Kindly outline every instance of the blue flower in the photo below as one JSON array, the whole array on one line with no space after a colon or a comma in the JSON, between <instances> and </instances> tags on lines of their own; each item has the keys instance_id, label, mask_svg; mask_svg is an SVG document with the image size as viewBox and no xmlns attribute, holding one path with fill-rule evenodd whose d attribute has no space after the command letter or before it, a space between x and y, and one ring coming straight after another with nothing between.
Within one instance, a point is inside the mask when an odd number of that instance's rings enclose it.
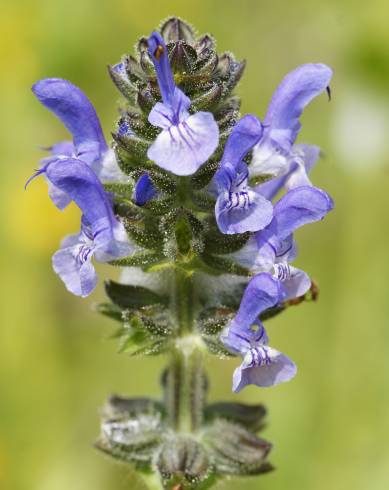
<instances>
[{"instance_id":1,"label":"blue flower","mask_svg":"<svg viewBox=\"0 0 389 490\"><path fill-rule=\"evenodd\" d=\"M293 145L293 154L289 163L289 169L287 173L256 186L255 190L260 193L269 200L273 200L282 189L290 190L300 186L312 185L308 175L320 157L321 151L319 147L314 145L298 144Z\"/></svg>"},{"instance_id":2,"label":"blue flower","mask_svg":"<svg viewBox=\"0 0 389 490\"><path fill-rule=\"evenodd\" d=\"M125 178L117 165L113 151L107 146L97 114L90 101L82 91L71 83L65 80L57 78L39 80L32 88L33 92L41 103L58 117L73 136L73 142L66 141L56 144L50 148L51 156L42 160L43 165L55 161L65 161L70 157L78 159L90 166L102 181L112 181L121 180ZM49 188L49 194L53 201L59 209L64 209L70 202L69 197L51 184Z\"/></svg>"},{"instance_id":3,"label":"blue flower","mask_svg":"<svg viewBox=\"0 0 389 490\"><path fill-rule=\"evenodd\" d=\"M272 204L261 194L248 186L248 178L249 172L247 166L242 160L248 152L261 138L263 131L260 121L252 115L246 115L235 125L226 143L220 167L213 178L217 188L218 196L215 208L215 213L218 226L221 232L227 234L243 233L247 231L256 231L264 228L272 220Z\"/></svg>"},{"instance_id":4,"label":"blue flower","mask_svg":"<svg viewBox=\"0 0 389 490\"><path fill-rule=\"evenodd\" d=\"M135 185L134 194L133 198L135 203L139 206L143 206L145 204L157 194L157 192L148 173L145 173L138 179Z\"/></svg>"},{"instance_id":5,"label":"blue flower","mask_svg":"<svg viewBox=\"0 0 389 490\"><path fill-rule=\"evenodd\" d=\"M51 185L63 193L69 201L73 200L82 212L81 233L66 237L62 243L61 249L53 255L53 266L55 271L60 277L69 291L76 295L84 297L90 294L96 285L97 279L91 260L93 256L98 262L106 262L129 255L135 249L128 241L127 234L122 224L115 218L112 207L112 203L96 175L87 164L76 158L68 158L56 159L47 163L31 177L27 183L40 174L44 174Z\"/></svg>"},{"instance_id":6,"label":"blue flower","mask_svg":"<svg viewBox=\"0 0 389 490\"><path fill-rule=\"evenodd\" d=\"M177 175L192 175L212 155L218 146L219 130L211 112L198 112L192 115L188 111L191 103L190 99L176 86L174 80L169 61L167 48L159 33L153 32L148 41L149 45L148 50L153 61L162 98L162 102L158 102L151 111L148 119L151 124L162 129L162 130L148 150L148 158L153 161L159 166Z\"/></svg>"},{"instance_id":7,"label":"blue flower","mask_svg":"<svg viewBox=\"0 0 389 490\"><path fill-rule=\"evenodd\" d=\"M253 150L253 157L250 167L250 177L266 174L275 177L288 174L296 164L299 167L294 169L294 188L298 185L305 185L309 183L304 163L304 155L309 149L303 147L293 146L301 127L299 119L306 105L315 97L328 88L332 75L332 70L324 64L305 64L295 69L286 76L274 93L264 120L264 133L262 138Z\"/></svg>"},{"instance_id":8,"label":"blue flower","mask_svg":"<svg viewBox=\"0 0 389 490\"><path fill-rule=\"evenodd\" d=\"M283 298L284 300L301 296L310 288L311 282L308 275L303 271L288 264L296 258L296 248L292 233L300 227L306 224L321 220L333 207L333 202L329 195L320 189L310 186L301 186L287 192L274 206L274 216L269 225L251 237L243 248L239 251L228 256L234 261L256 273L265 271L271 274L282 283Z\"/></svg>"},{"instance_id":9,"label":"blue flower","mask_svg":"<svg viewBox=\"0 0 389 490\"><path fill-rule=\"evenodd\" d=\"M265 330L258 318L263 311L278 304L282 298L281 284L268 273L260 273L251 279L244 292L239 309L235 317L227 326L222 333L221 340L231 352L242 355L243 360L240 366L235 369L233 376L233 391L238 392L250 383L262 387L266 387L288 381L295 376L297 370L295 364L286 356L280 352L268 346L268 338Z\"/></svg>"}]
</instances>

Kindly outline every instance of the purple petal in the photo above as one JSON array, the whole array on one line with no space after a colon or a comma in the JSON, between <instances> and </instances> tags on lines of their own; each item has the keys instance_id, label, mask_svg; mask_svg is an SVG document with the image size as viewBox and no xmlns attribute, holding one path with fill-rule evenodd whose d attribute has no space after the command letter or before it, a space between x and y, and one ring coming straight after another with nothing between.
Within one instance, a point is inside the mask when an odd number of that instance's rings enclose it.
<instances>
[{"instance_id":1,"label":"purple petal","mask_svg":"<svg viewBox=\"0 0 389 490\"><path fill-rule=\"evenodd\" d=\"M289 153L291 149L289 143L282 142L287 148L281 148L281 139L283 139L283 133L277 132L278 137L277 140L270 138L271 127L266 127L262 138L253 150L253 155L250 167L250 176L252 177L268 175L276 177L287 174L290 167ZM277 133L273 131L273 136Z\"/></svg>"},{"instance_id":2,"label":"purple petal","mask_svg":"<svg viewBox=\"0 0 389 490\"><path fill-rule=\"evenodd\" d=\"M273 207L271 203L260 194L250 189L244 191L232 192L225 191L219 194L215 207L216 220L220 231L225 234L230 234L243 233L249 231L254 232L262 229L271 222L273 215Z\"/></svg>"},{"instance_id":3,"label":"purple petal","mask_svg":"<svg viewBox=\"0 0 389 490\"><path fill-rule=\"evenodd\" d=\"M244 353L252 342L260 342L256 336L256 332L252 329L252 325L258 324L260 328L260 332L264 331L264 339L262 339L262 344L266 341L267 337L262 326L258 321L258 317L263 311L276 305L281 299L281 291L279 282L267 273L261 273L253 277L249 283L244 292L239 309L235 317L227 326L224 330L221 336L221 340L227 348L234 352L239 352Z\"/></svg>"},{"instance_id":4,"label":"purple petal","mask_svg":"<svg viewBox=\"0 0 389 490\"><path fill-rule=\"evenodd\" d=\"M266 182L255 187L255 190L260 193L269 200L273 200L283 187L289 190L301 186L308 185L312 185L308 177L308 174L320 157L320 148L314 145L299 144L294 146L292 151L298 159L299 163L298 163L292 158L288 173L279 177L274 178Z\"/></svg>"},{"instance_id":5,"label":"purple petal","mask_svg":"<svg viewBox=\"0 0 389 490\"><path fill-rule=\"evenodd\" d=\"M222 167L224 163L230 163L236 168L237 166L246 155L261 138L263 130L262 125L258 118L252 115L246 115L239 120L234 127L226 142L221 163Z\"/></svg>"},{"instance_id":6,"label":"purple petal","mask_svg":"<svg viewBox=\"0 0 389 490\"><path fill-rule=\"evenodd\" d=\"M48 181L48 192L49 196L58 209L62 211L63 210L70 204L71 200L71 199L66 193L62 191L51 183L52 182Z\"/></svg>"},{"instance_id":7,"label":"purple petal","mask_svg":"<svg viewBox=\"0 0 389 490\"><path fill-rule=\"evenodd\" d=\"M264 238L259 242L256 236L251 236L244 246L238 251L227 255L228 258L238 264L254 273L265 272L271 272L276 259L275 252L275 248L270 240ZM264 237L266 233L266 230L262 230L259 234ZM273 238L271 234L270 239Z\"/></svg>"},{"instance_id":8,"label":"purple petal","mask_svg":"<svg viewBox=\"0 0 389 490\"><path fill-rule=\"evenodd\" d=\"M159 166L177 175L190 175L197 171L200 166L207 161L217 148L219 136L219 130L212 114L204 112L199 112L190 116L178 125L173 125L168 129L162 131L148 150L148 158L152 160Z\"/></svg>"},{"instance_id":9,"label":"purple petal","mask_svg":"<svg viewBox=\"0 0 389 490\"><path fill-rule=\"evenodd\" d=\"M115 152L113 149L110 149L102 155L102 158L90 166L94 171L101 182L105 183L114 182L124 182L128 181L128 177L121 171L117 162Z\"/></svg>"},{"instance_id":10,"label":"purple petal","mask_svg":"<svg viewBox=\"0 0 389 490\"><path fill-rule=\"evenodd\" d=\"M280 299L280 289L278 281L273 278L269 273L260 273L252 278L245 290L237 313L233 321L236 324L244 328L249 328L263 311L276 305Z\"/></svg>"},{"instance_id":11,"label":"purple petal","mask_svg":"<svg viewBox=\"0 0 389 490\"><path fill-rule=\"evenodd\" d=\"M78 296L85 297L91 293L97 284L97 276L91 262L91 258L93 254L93 250L87 247L81 242L70 247L62 248L53 255L52 261L54 270L59 276L64 283L67 289L72 293ZM81 250L82 246L85 249Z\"/></svg>"},{"instance_id":12,"label":"purple petal","mask_svg":"<svg viewBox=\"0 0 389 490\"><path fill-rule=\"evenodd\" d=\"M285 301L291 299L297 298L302 296L310 289L311 285L311 281L308 275L303 271L299 269L289 266L290 270L290 275L287 279L282 282L282 288L284 297L283 300Z\"/></svg>"},{"instance_id":13,"label":"purple petal","mask_svg":"<svg viewBox=\"0 0 389 490\"><path fill-rule=\"evenodd\" d=\"M293 152L296 156L297 164L295 160L291 165L291 169L288 174L285 186L288 190L301 186L312 185L308 175L320 157L321 151L319 147L314 145L299 144L294 146Z\"/></svg>"},{"instance_id":14,"label":"purple petal","mask_svg":"<svg viewBox=\"0 0 389 490\"><path fill-rule=\"evenodd\" d=\"M174 80L170 65L167 48L161 35L157 32L153 32L148 40L148 52L154 64L163 101L166 104L171 104L175 86Z\"/></svg>"},{"instance_id":15,"label":"purple petal","mask_svg":"<svg viewBox=\"0 0 389 490\"><path fill-rule=\"evenodd\" d=\"M123 224L119 221L115 221L112 230L112 235L113 237L111 241L107 243L103 242L102 243L95 239L96 247L94 256L97 262L108 262L117 258L125 257L131 254L135 251L135 246L129 242L127 233L125 229Z\"/></svg>"},{"instance_id":16,"label":"purple petal","mask_svg":"<svg viewBox=\"0 0 389 490\"><path fill-rule=\"evenodd\" d=\"M107 145L105 141L97 114L90 101L82 91L71 83L65 80L57 78L42 79L33 85L32 90L42 104L55 114L64 124L73 136L74 143L77 152L77 156L87 163L90 164L101 158L101 155L107 151Z\"/></svg>"},{"instance_id":17,"label":"purple petal","mask_svg":"<svg viewBox=\"0 0 389 490\"><path fill-rule=\"evenodd\" d=\"M69 141L63 141L55 144L49 149L52 155L60 156L66 156L71 157L75 155L75 148L73 142Z\"/></svg>"},{"instance_id":18,"label":"purple petal","mask_svg":"<svg viewBox=\"0 0 389 490\"><path fill-rule=\"evenodd\" d=\"M305 186L296 188L291 190L276 203L274 207L274 219L271 224L271 228L277 236L279 240L284 240L298 228L306 224L314 222L323 219L327 213L333 209L333 202L330 196L325 192L317 188L310 186Z\"/></svg>"},{"instance_id":19,"label":"purple petal","mask_svg":"<svg viewBox=\"0 0 389 490\"><path fill-rule=\"evenodd\" d=\"M301 127L299 119L306 105L314 98L323 92L329 85L332 75L332 70L327 66L323 64L305 64L295 69L286 76L276 90L271 100L264 122L265 126L269 126L272 134L274 130L286 132L275 136L278 140L279 137L286 139L291 146L293 144ZM285 142L280 144L285 147Z\"/></svg>"},{"instance_id":20,"label":"purple petal","mask_svg":"<svg viewBox=\"0 0 389 490\"><path fill-rule=\"evenodd\" d=\"M220 339L229 350L234 353L243 355L255 345L267 345L268 341L268 337L264 327L258 320L257 323L252 325L249 329L240 328L237 324L232 324L223 330Z\"/></svg>"},{"instance_id":21,"label":"purple petal","mask_svg":"<svg viewBox=\"0 0 389 490\"><path fill-rule=\"evenodd\" d=\"M145 173L138 179L135 186L134 195L134 199L135 203L139 206L143 206L145 204L156 195L156 190L149 175Z\"/></svg>"},{"instance_id":22,"label":"purple petal","mask_svg":"<svg viewBox=\"0 0 389 490\"><path fill-rule=\"evenodd\" d=\"M293 378L296 374L297 370L296 365L285 355L270 347L266 347L267 355L271 363L258 366L250 366L251 357L250 352L247 353L242 363L235 371L233 377L233 392L239 392L247 385L252 384L261 387L267 387L286 382Z\"/></svg>"},{"instance_id":23,"label":"purple petal","mask_svg":"<svg viewBox=\"0 0 389 490\"><path fill-rule=\"evenodd\" d=\"M255 187L255 191L258 192L271 202L285 185L286 182L290 174L286 174L269 180L266 182Z\"/></svg>"},{"instance_id":24,"label":"purple petal","mask_svg":"<svg viewBox=\"0 0 389 490\"><path fill-rule=\"evenodd\" d=\"M91 226L97 240L109 242L112 237L112 227L115 221L111 204L103 187L93 171L84 163L76 159L69 158L52 162L46 167L45 171L47 179L54 185L69 196L77 205L81 210L86 219Z\"/></svg>"}]
</instances>

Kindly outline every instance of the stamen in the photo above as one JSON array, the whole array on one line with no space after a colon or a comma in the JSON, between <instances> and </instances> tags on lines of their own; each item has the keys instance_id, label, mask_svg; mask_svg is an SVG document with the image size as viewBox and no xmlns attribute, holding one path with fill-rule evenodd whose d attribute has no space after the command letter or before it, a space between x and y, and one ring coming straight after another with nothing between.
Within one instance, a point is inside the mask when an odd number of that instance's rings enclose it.
<instances>
[{"instance_id":1,"label":"stamen","mask_svg":"<svg viewBox=\"0 0 389 490\"><path fill-rule=\"evenodd\" d=\"M154 55L158 62L160 59L160 58L164 52L164 48L163 46L159 44L155 50L154 53Z\"/></svg>"},{"instance_id":2,"label":"stamen","mask_svg":"<svg viewBox=\"0 0 389 490\"><path fill-rule=\"evenodd\" d=\"M34 174L29 178L25 184L24 189L25 190L26 190L28 185L29 185L31 181L43 173L45 173L46 167L46 166L40 169L36 170Z\"/></svg>"}]
</instances>

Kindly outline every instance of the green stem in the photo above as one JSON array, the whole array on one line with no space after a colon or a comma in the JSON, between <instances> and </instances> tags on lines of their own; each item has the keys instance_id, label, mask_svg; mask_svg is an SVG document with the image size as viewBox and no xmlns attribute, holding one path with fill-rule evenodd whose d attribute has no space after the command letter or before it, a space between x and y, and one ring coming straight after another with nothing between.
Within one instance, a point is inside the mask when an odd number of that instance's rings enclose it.
<instances>
[{"instance_id":1,"label":"green stem","mask_svg":"<svg viewBox=\"0 0 389 490\"><path fill-rule=\"evenodd\" d=\"M173 429L182 433L191 433L196 432L202 423L205 393L205 377L203 369L203 354L197 344L197 339L193 332L193 311L195 307L195 297L192 276L186 272L177 268L174 279L175 283L172 289L172 307L176 317L178 332L178 337L170 358L170 363L167 369L165 381L165 402L169 421Z\"/></svg>"}]
</instances>

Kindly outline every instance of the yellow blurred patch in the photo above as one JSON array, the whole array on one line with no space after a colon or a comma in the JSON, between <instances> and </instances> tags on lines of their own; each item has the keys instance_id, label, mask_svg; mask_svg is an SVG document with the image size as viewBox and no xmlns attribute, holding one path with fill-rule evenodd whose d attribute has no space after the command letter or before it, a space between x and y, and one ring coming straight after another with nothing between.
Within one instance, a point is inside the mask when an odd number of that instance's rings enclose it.
<instances>
[{"instance_id":1,"label":"yellow blurred patch","mask_svg":"<svg viewBox=\"0 0 389 490\"><path fill-rule=\"evenodd\" d=\"M37 177L29 186L25 192L21 185L22 179L16 179L17 185L10 191L10 195L8 199L10 214L12 218L8 235L11 242L11 246L20 248L21 252L43 256L54 252L58 247L61 240L65 235L75 233L79 231L80 223L80 210L73 204L63 211L59 211L52 202L48 196L47 185L43 177Z\"/></svg>"},{"instance_id":2,"label":"yellow blurred patch","mask_svg":"<svg viewBox=\"0 0 389 490\"><path fill-rule=\"evenodd\" d=\"M0 44L0 58L2 66L9 67L2 75L7 75L7 84L9 89L16 93L19 87L25 87L31 78L32 73L37 73L38 62L34 48L34 42L41 30L39 25L40 21L37 15L37 10L27 5L21 5L17 9L14 4L2 7L0 18L0 30L2 40ZM8 79L12 79L12 83L8 83Z\"/></svg>"}]
</instances>

